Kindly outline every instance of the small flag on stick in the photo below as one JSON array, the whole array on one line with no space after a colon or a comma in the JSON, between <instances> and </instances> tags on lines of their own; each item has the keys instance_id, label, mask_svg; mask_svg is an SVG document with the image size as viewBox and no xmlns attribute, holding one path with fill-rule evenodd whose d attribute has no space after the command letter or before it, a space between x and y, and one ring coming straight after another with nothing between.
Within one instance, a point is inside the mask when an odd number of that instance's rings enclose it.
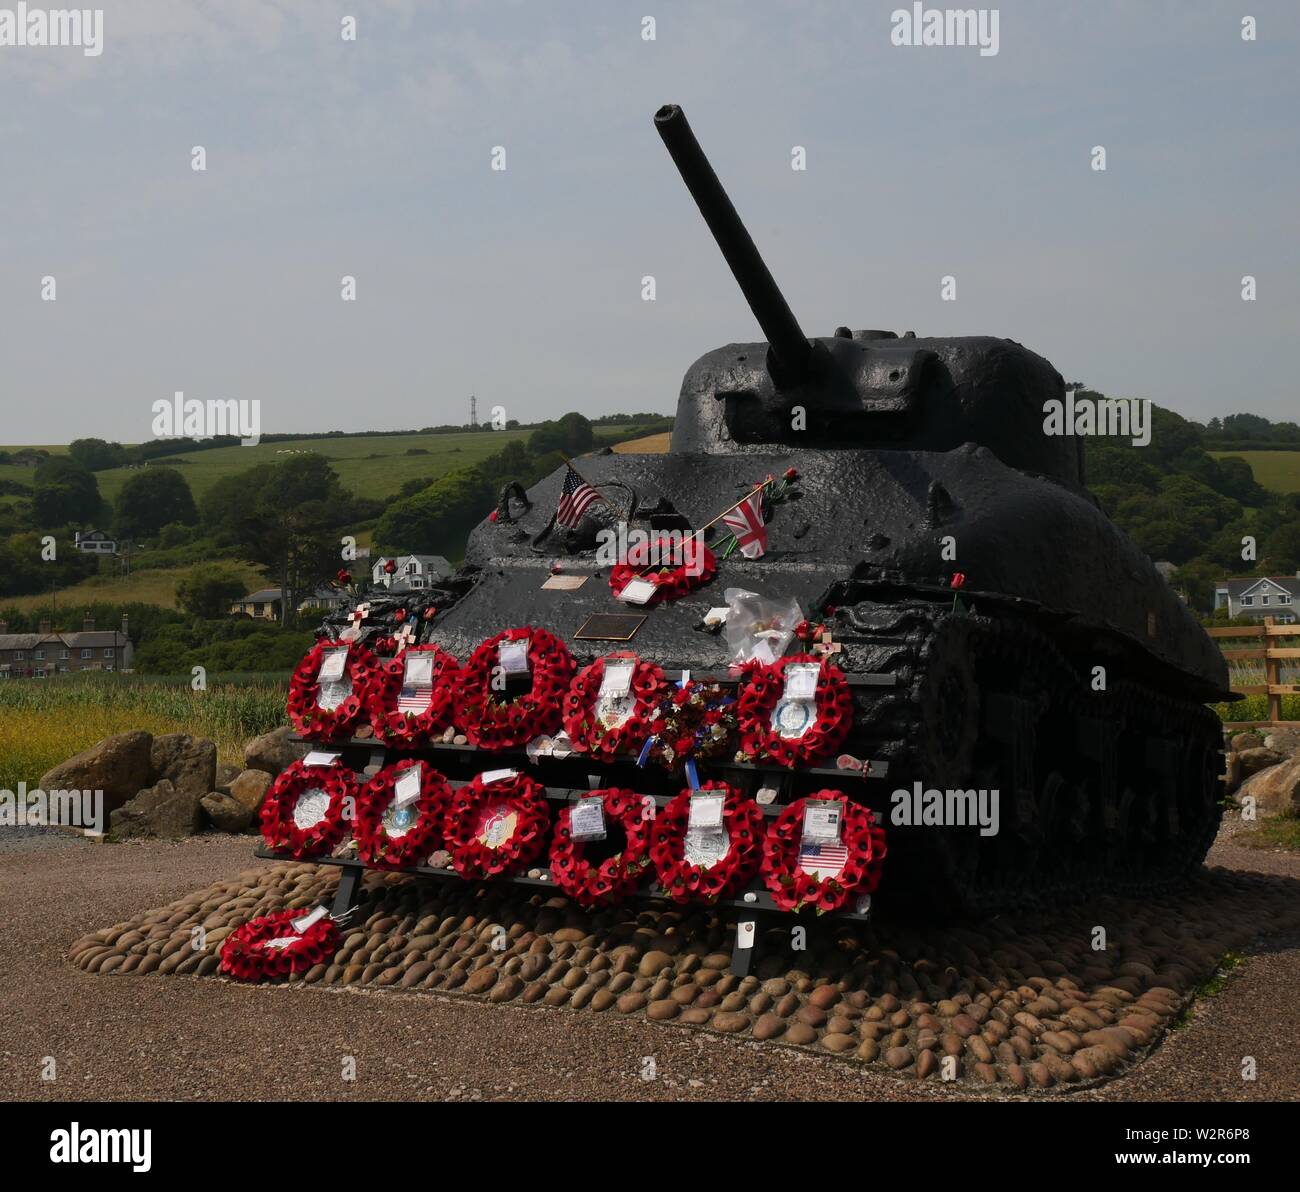
<instances>
[{"instance_id":1,"label":"small flag on stick","mask_svg":"<svg viewBox=\"0 0 1300 1192\"><path fill-rule=\"evenodd\" d=\"M566 474L557 511L556 520L560 525L571 529L577 527L584 513L591 504L602 497L599 491L582 479L566 460Z\"/></svg>"},{"instance_id":2,"label":"small flag on stick","mask_svg":"<svg viewBox=\"0 0 1300 1192\"><path fill-rule=\"evenodd\" d=\"M767 532L762 510L763 493L760 488L720 517L723 525L735 536L737 546L745 558L758 558L765 554L767 546Z\"/></svg>"}]
</instances>

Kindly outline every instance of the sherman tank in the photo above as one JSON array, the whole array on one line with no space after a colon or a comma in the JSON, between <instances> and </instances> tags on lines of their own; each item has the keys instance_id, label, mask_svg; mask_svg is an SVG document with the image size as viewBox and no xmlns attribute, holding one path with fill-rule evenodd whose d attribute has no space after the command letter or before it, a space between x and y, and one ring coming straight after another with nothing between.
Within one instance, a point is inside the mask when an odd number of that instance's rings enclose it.
<instances>
[{"instance_id":1,"label":"sherman tank","mask_svg":"<svg viewBox=\"0 0 1300 1192\"><path fill-rule=\"evenodd\" d=\"M831 784L874 808L890 843L879 899L961 915L1104 891L1139 893L1179 878L1201 862L1219 826L1222 734L1208 702L1232 698L1222 655L1146 556L1109 520L1087 488L1081 438L1044 433L1044 403L1066 396L1062 378L1049 362L1012 340L989 337L933 338L843 327L810 339L790 309L677 106L658 111L653 122L767 341L729 344L704 354L685 374L667 454L590 454L572 463L604 495L572 529L555 521L567 467L528 489L508 485L493 516L473 529L458 581L434 597L443 607L426 635L461 657L507 625L543 625L564 638L580 664L623 647L672 671L726 676L729 659L724 637L704 622L728 587L798 601L807 616L825 624L854 699L854 725L844 750L867 765L836 780L797 769L781 778L781 803ZM652 608L627 646L574 637L589 616L630 611L610 593L601 535L623 520L631 530L696 532L761 478L794 467L799 475L798 498L768 509L766 554L721 558L716 579L681 599ZM922 792L998 792L996 832L900 813ZM626 779L639 788L680 789L681 779L645 770ZM587 581L567 590L543 585L556 570Z\"/></svg>"}]
</instances>

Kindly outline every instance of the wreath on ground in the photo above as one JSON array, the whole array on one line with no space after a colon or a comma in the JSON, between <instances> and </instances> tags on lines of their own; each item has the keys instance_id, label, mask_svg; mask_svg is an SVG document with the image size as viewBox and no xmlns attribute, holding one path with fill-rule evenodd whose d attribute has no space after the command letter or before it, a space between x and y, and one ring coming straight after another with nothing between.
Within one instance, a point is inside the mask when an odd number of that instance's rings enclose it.
<instances>
[{"instance_id":1,"label":"wreath on ground","mask_svg":"<svg viewBox=\"0 0 1300 1192\"><path fill-rule=\"evenodd\" d=\"M249 982L298 976L331 958L339 945L340 933L333 919L327 914L301 932L294 928L293 922L311 913L303 910L285 910L253 919L239 927L223 942L220 955L220 972L235 979Z\"/></svg>"},{"instance_id":2,"label":"wreath on ground","mask_svg":"<svg viewBox=\"0 0 1300 1192\"><path fill-rule=\"evenodd\" d=\"M369 692L368 713L376 738L395 748L410 749L426 743L452 723L461 668L455 658L434 644L408 646L394 656L378 660ZM427 705L421 710L400 707L400 698L405 676L407 658L431 657L432 661L432 687Z\"/></svg>"},{"instance_id":3,"label":"wreath on ground","mask_svg":"<svg viewBox=\"0 0 1300 1192\"><path fill-rule=\"evenodd\" d=\"M692 790L684 790L659 811L652 832L650 855L656 871L659 884L670 898L679 903L695 900L709 902L737 893L758 870L761 860L764 815L758 805L725 782L711 779L699 788L699 792L717 791L724 794L722 821L726 837L726 850L709 864L696 864L687 857L687 831Z\"/></svg>"},{"instance_id":4,"label":"wreath on ground","mask_svg":"<svg viewBox=\"0 0 1300 1192\"><path fill-rule=\"evenodd\" d=\"M716 576L717 564L714 552L699 539L692 536L680 541L662 537L653 543L638 543L632 546L623 560L611 568L608 585L616 598L633 579L645 579L657 589L646 604L653 605L677 599L710 582ZM667 564L648 564L653 552L654 558L670 560Z\"/></svg>"},{"instance_id":5,"label":"wreath on ground","mask_svg":"<svg viewBox=\"0 0 1300 1192\"><path fill-rule=\"evenodd\" d=\"M375 671L376 661L370 650L359 642L341 642L322 639L312 647L296 667L290 681L286 712L300 736L317 741L332 741L349 737L366 708L369 687ZM350 680L350 690L337 705L329 708L319 706L321 688L319 673L326 654L345 647L348 651L343 670Z\"/></svg>"},{"instance_id":6,"label":"wreath on ground","mask_svg":"<svg viewBox=\"0 0 1300 1192\"><path fill-rule=\"evenodd\" d=\"M653 743L648 758L669 768L680 769L688 759L705 760L726 754L731 748L736 728L736 698L731 691L717 683L690 680L685 685L673 689L670 696L661 703L656 718L650 725Z\"/></svg>"},{"instance_id":7,"label":"wreath on ground","mask_svg":"<svg viewBox=\"0 0 1300 1192\"><path fill-rule=\"evenodd\" d=\"M308 766L296 759L275 780L267 792L261 808L261 826L264 839L271 850L301 860L327 854L342 841L355 811L357 790L352 772L337 760L326 766ZM304 795L325 797L313 797L299 805Z\"/></svg>"},{"instance_id":8,"label":"wreath on ground","mask_svg":"<svg viewBox=\"0 0 1300 1192\"><path fill-rule=\"evenodd\" d=\"M742 669L738 714L741 753L746 761L766 758L783 766L811 765L832 755L844 742L852 726L853 708L852 696L842 672L824 659L807 653L780 658L771 664L748 662ZM799 736L782 736L773 725L773 716L782 702L786 668L791 664L819 665L810 722Z\"/></svg>"},{"instance_id":9,"label":"wreath on ground","mask_svg":"<svg viewBox=\"0 0 1300 1192\"><path fill-rule=\"evenodd\" d=\"M563 697L573 675L575 663L564 642L545 629L525 627L506 630L484 641L473 651L461 670L458 690L460 705L453 715L472 745L487 750L518 748L536 737L559 730L562 716ZM529 691L510 699L505 691L494 690L494 677L500 676L498 647L506 641L528 641L527 654L531 684Z\"/></svg>"},{"instance_id":10,"label":"wreath on ground","mask_svg":"<svg viewBox=\"0 0 1300 1192\"><path fill-rule=\"evenodd\" d=\"M449 850L455 870L466 878L486 878L513 875L531 864L543 851L550 815L543 787L528 776L512 771L506 776L486 783L480 774L468 784L453 792L444 827L444 846Z\"/></svg>"},{"instance_id":11,"label":"wreath on ground","mask_svg":"<svg viewBox=\"0 0 1300 1192\"><path fill-rule=\"evenodd\" d=\"M659 665L641 660L634 652L616 652L592 662L574 677L564 700L564 728L577 750L605 760L613 760L620 755L639 752L652 731L651 722L669 686ZM633 668L627 703L624 719L602 720L600 693L607 661L631 660Z\"/></svg>"},{"instance_id":12,"label":"wreath on ground","mask_svg":"<svg viewBox=\"0 0 1300 1192\"><path fill-rule=\"evenodd\" d=\"M566 806L558 816L550 850L550 870L557 887L585 908L612 905L635 891L645 870L649 868L650 828L654 818L645 815L645 797L624 788L606 788L593 791L583 798L601 797L607 834L605 840L574 840L572 833L572 805Z\"/></svg>"},{"instance_id":13,"label":"wreath on ground","mask_svg":"<svg viewBox=\"0 0 1300 1192\"><path fill-rule=\"evenodd\" d=\"M354 831L360 860L367 865L380 868L399 869L421 864L440 845L443 825L450 799L450 790L443 775L417 759L405 759L383 769L363 786L359 795ZM402 808L394 807L397 783L404 773L416 767L421 769L418 799Z\"/></svg>"},{"instance_id":14,"label":"wreath on ground","mask_svg":"<svg viewBox=\"0 0 1300 1192\"><path fill-rule=\"evenodd\" d=\"M814 906L819 914L841 908L851 897L873 893L878 886L886 849L884 828L878 825L871 810L848 799L841 791L822 790L787 805L772 823L763 844L762 876L778 908L797 912L806 906ZM811 855L803 850L803 822L807 800L834 800L842 805L840 845ZM838 871L825 877L814 872L843 862Z\"/></svg>"}]
</instances>

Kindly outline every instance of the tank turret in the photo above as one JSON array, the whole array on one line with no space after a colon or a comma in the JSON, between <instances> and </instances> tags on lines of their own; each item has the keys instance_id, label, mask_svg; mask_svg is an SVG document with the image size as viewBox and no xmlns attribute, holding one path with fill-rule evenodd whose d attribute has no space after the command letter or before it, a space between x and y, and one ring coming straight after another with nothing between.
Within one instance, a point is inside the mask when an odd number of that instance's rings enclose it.
<instances>
[{"instance_id":1,"label":"tank turret","mask_svg":"<svg viewBox=\"0 0 1300 1192\"><path fill-rule=\"evenodd\" d=\"M1013 341L988 337L925 339L878 330L853 331L841 326L831 336L808 340L703 152L680 106L668 105L656 112L654 123L768 342L728 345L706 354L688 370L681 388L671 450L720 454L767 451L780 444L829 449L877 446L944 452L970 442L985 446L1011 467L1079 484L1083 481L1079 440L1043 434L1044 402L1064 397L1063 379L1047 361Z\"/></svg>"}]
</instances>

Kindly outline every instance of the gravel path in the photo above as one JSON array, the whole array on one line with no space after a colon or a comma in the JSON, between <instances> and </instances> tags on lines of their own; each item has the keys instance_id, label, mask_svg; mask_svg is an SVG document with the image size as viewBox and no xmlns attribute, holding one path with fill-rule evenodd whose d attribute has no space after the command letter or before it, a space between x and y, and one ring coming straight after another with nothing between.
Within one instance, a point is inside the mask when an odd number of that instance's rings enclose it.
<instances>
[{"instance_id":1,"label":"gravel path","mask_svg":"<svg viewBox=\"0 0 1300 1192\"><path fill-rule=\"evenodd\" d=\"M358 987L247 987L187 976L102 978L73 967L64 957L73 939L242 872L264 874L265 863L250 862L252 837L108 846L39 834L26 841L0 840L0 892L8 922L0 937L0 977L11 998L0 1062L0 1097L27 1099L404 1099L681 1099L912 1100L1007 1097L900 1077L817 1053L620 1016ZM1300 1006L1293 993L1300 976L1300 935L1271 939L1137 1069L1098 1088L1076 1091L1068 1099L1300 1099ZM1228 827L1210 859L1219 866L1277 874L1279 898L1294 900L1300 857L1235 847ZM1242 1058L1256 1058L1257 1080L1242 1080ZM41 1080L44 1056L56 1060L56 1080ZM355 1061L355 1080L343 1079L349 1056Z\"/></svg>"}]
</instances>

